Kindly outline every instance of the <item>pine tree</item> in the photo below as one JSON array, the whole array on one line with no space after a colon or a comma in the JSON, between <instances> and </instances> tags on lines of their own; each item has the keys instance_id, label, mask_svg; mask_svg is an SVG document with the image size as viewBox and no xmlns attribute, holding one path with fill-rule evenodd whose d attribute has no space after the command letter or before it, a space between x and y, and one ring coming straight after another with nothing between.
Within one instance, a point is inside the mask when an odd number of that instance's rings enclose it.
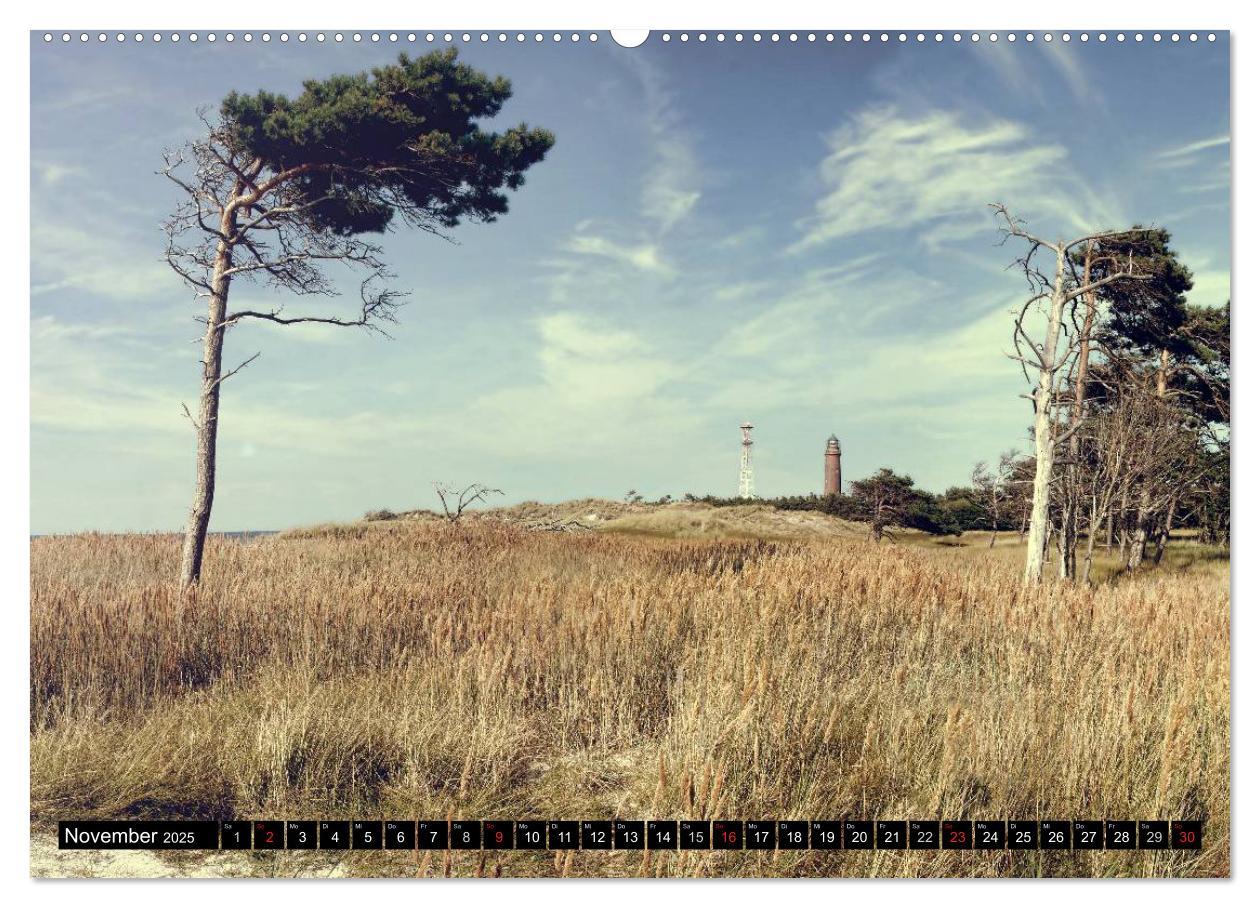
<instances>
[{"instance_id":1,"label":"pine tree","mask_svg":"<svg viewBox=\"0 0 1260 908\"><path fill-rule=\"evenodd\" d=\"M499 133L485 131L479 123L498 114L512 93L508 79L486 75L458 61L454 48L361 73L307 81L296 99L269 92L227 95L215 120L202 113L206 136L166 155L164 173L185 195L167 224L167 262L207 302L199 407L192 419L197 435L196 487L185 536L180 582L186 588L198 582L214 493L218 415L222 383L258 356L223 371L223 341L228 329L252 319L287 325L307 323L372 328L394 319L401 295L387 285L390 276L371 237L401 226L440 235L466 221L492 221L508 211L508 191L522 187L525 170L542 160L555 141L551 132L522 124ZM230 310L228 293L236 280L254 280L300 296L338 294L325 269L331 264L348 265L362 272L361 303L352 315L288 315L282 308Z\"/></svg>"}]
</instances>

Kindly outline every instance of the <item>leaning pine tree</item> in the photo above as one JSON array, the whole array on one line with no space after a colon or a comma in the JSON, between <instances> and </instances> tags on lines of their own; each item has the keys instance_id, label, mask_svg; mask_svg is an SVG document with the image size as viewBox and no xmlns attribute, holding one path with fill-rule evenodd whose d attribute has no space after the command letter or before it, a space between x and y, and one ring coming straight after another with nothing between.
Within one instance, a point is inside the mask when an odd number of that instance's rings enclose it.
<instances>
[{"instance_id":1,"label":"leaning pine tree","mask_svg":"<svg viewBox=\"0 0 1260 908\"><path fill-rule=\"evenodd\" d=\"M226 331L250 319L285 325L312 323L371 329L393 319L401 297L389 287L380 247L368 239L400 224L439 235L465 220L491 221L508 210L507 191L521 187L525 170L542 159L555 140L549 131L520 125L499 133L483 131L478 122L496 115L512 92L509 81L460 64L454 48L357 75L307 81L296 99L266 92L227 95L215 120L203 114L207 135L165 156L164 174L185 194L166 226L168 263L206 302L200 395L196 415L185 409L197 432L196 485L186 529L179 580L184 589L198 583L214 494L218 417L222 383L255 358L255 354L227 372L222 367ZM231 310L228 295L235 280L251 279L300 296L335 296L338 292L326 269L333 264L359 270L361 302L350 315L289 314L281 307Z\"/></svg>"}]
</instances>

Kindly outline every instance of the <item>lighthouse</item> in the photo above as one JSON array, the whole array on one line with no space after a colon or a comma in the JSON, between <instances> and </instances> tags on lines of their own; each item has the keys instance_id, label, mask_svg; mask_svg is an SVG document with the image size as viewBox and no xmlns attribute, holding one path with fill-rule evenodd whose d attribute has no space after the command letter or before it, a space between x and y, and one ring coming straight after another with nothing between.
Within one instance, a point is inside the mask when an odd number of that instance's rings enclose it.
<instances>
[{"instance_id":1,"label":"lighthouse","mask_svg":"<svg viewBox=\"0 0 1260 908\"><path fill-rule=\"evenodd\" d=\"M827 439L824 458L824 495L831 495L841 493L841 450L838 438L833 434Z\"/></svg>"}]
</instances>

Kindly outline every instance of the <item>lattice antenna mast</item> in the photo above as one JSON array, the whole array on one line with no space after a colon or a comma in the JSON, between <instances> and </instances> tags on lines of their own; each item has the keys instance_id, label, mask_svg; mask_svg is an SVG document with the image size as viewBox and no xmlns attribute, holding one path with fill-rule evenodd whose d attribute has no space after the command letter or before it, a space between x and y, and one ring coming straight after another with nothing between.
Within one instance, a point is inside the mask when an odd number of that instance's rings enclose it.
<instances>
[{"instance_id":1,"label":"lattice antenna mast","mask_svg":"<svg viewBox=\"0 0 1260 908\"><path fill-rule=\"evenodd\" d=\"M751 431L754 427L749 423L745 423L740 426L742 437L738 497L749 499L754 497L754 485L752 459L752 446Z\"/></svg>"}]
</instances>

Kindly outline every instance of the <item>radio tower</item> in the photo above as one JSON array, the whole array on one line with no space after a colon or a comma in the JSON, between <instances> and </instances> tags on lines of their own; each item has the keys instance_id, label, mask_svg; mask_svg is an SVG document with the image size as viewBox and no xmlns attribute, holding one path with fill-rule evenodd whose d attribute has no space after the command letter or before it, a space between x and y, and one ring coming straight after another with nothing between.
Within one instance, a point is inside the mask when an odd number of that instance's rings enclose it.
<instances>
[{"instance_id":1,"label":"radio tower","mask_svg":"<svg viewBox=\"0 0 1260 908\"><path fill-rule=\"evenodd\" d=\"M746 422L740 426L742 434L742 441L740 465L738 497L747 499L754 498L754 488L753 471L751 455L753 443L751 437L752 424Z\"/></svg>"}]
</instances>

